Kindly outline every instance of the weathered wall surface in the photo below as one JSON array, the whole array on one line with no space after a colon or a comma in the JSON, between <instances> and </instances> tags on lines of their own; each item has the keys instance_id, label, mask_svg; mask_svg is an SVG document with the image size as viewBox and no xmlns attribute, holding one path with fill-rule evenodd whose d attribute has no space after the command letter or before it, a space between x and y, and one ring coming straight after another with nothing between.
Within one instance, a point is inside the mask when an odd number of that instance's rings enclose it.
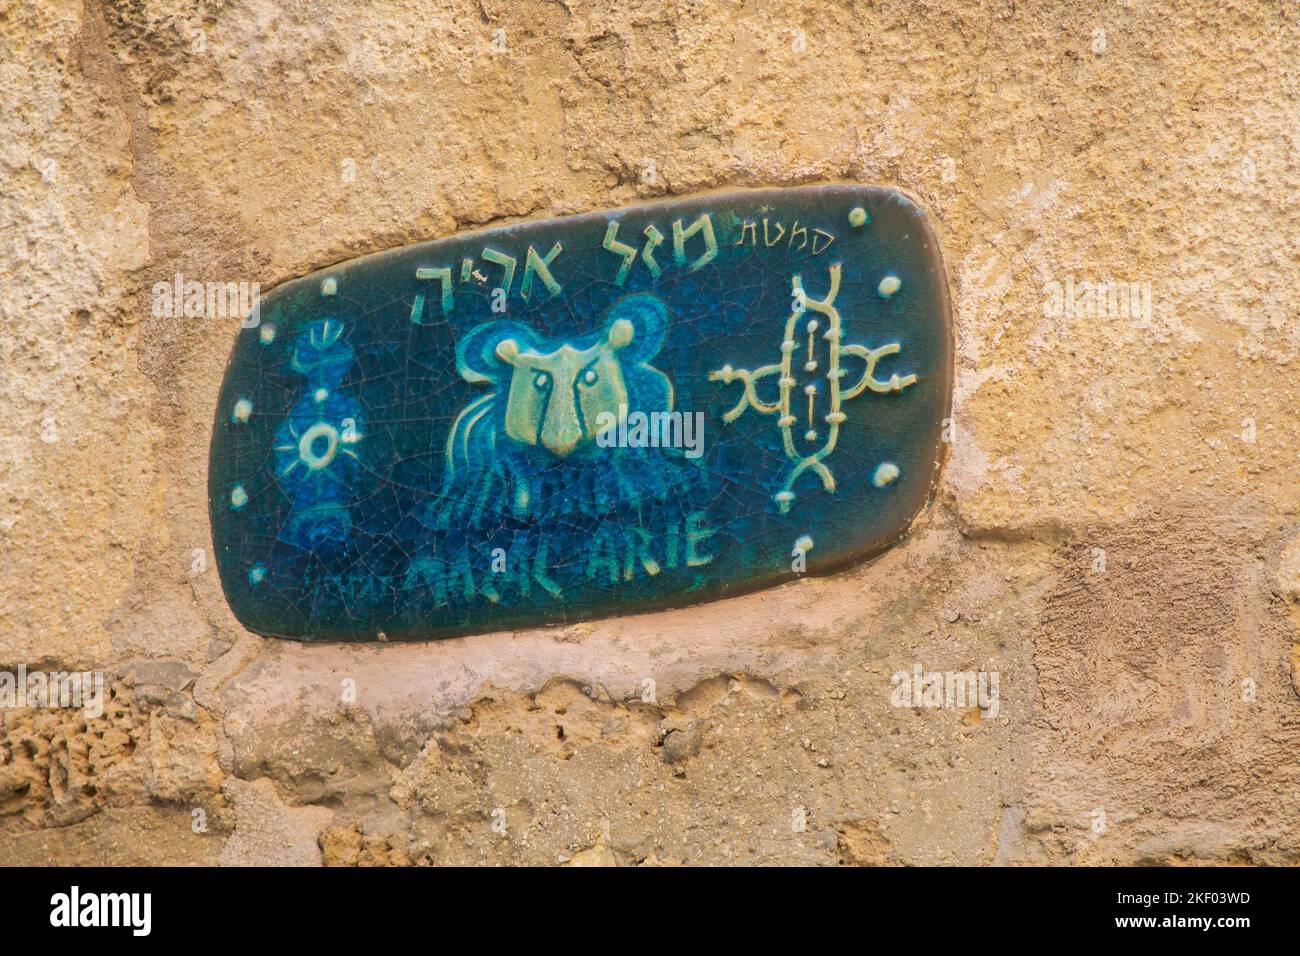
<instances>
[{"instance_id":1,"label":"weathered wall surface","mask_svg":"<svg viewBox=\"0 0 1300 956\"><path fill-rule=\"evenodd\" d=\"M115 697L99 719L66 710L0 711L0 862L398 863L923 863L1300 862L1300 306L1300 9L1276 2L1100 3L503 2L330 4L315 0L0 0L0 667L101 668ZM930 211L945 250L957 317L956 434L941 493L900 547L850 572L704 607L418 646L308 647L247 634L227 610L211 562L204 479L213 404L237 326L230 320L153 317L150 287L173 277L273 284L345 258L486 223L575 212L708 188L839 180L899 185ZM892 706L890 675L916 666L999 672L1000 713ZM1050 290L1068 281L1148 283L1151 309L1052 309Z\"/></svg>"}]
</instances>

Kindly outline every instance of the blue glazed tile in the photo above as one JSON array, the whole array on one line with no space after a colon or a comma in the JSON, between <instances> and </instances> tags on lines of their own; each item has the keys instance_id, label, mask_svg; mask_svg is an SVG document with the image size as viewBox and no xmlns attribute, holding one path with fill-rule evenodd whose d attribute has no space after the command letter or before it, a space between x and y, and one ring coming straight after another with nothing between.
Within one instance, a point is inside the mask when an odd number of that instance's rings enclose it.
<instances>
[{"instance_id":1,"label":"blue glazed tile","mask_svg":"<svg viewBox=\"0 0 1300 956\"><path fill-rule=\"evenodd\" d=\"M483 231L360 258L282 285L261 300L259 325L240 332L221 391L211 447L209 498L216 554L225 594L240 621L257 633L310 640L424 639L688 604L841 568L897 542L933 490L941 463L953 372L949 299L938 245L919 207L895 191L853 185L728 192Z\"/></svg>"}]
</instances>

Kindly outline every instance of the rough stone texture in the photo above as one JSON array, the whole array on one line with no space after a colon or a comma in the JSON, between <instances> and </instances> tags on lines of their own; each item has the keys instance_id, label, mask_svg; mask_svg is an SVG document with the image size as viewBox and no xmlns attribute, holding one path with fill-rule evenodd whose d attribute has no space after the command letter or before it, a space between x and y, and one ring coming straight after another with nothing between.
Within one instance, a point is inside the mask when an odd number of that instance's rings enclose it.
<instances>
[{"instance_id":1,"label":"rough stone texture","mask_svg":"<svg viewBox=\"0 0 1300 956\"><path fill-rule=\"evenodd\" d=\"M931 3L427 2L0 0L0 667L101 668L114 695L100 719L64 711L0 711L0 863L134 862L404 864L949 863L1300 862L1300 376L1300 164L1300 9L1277 3ZM901 547L837 576L697 608L418 646L306 647L243 633L226 608L212 567L204 490L211 410L236 328L230 320L153 317L150 288L173 277L272 284L341 259L464 228L719 187L840 180L899 185L932 214L946 253L958 324L956 433L941 493ZM891 673L929 669L998 671L1001 712L891 706ZM1151 283L1151 318L1051 316L1044 289L1068 278Z\"/></svg>"}]
</instances>

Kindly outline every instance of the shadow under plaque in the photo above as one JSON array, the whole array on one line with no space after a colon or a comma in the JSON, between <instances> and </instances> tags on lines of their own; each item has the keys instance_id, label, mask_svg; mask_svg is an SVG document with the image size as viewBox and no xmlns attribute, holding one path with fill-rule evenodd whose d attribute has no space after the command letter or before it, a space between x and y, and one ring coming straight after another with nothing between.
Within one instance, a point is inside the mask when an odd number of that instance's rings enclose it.
<instances>
[{"instance_id":1,"label":"shadow under plaque","mask_svg":"<svg viewBox=\"0 0 1300 956\"><path fill-rule=\"evenodd\" d=\"M840 568L889 547L902 536L938 481L952 382L951 308L938 244L920 208L896 190L847 185L724 192L480 231L355 259L276 287L238 336L221 391L211 446L208 501L222 588L238 620L259 634L308 640L425 639L690 604Z\"/></svg>"}]
</instances>

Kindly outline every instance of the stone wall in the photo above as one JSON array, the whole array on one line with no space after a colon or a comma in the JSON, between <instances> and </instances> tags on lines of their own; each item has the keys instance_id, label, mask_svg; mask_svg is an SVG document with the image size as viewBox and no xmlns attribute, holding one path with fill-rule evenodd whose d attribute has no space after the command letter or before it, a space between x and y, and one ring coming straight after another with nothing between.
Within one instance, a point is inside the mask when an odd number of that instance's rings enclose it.
<instances>
[{"instance_id":1,"label":"stone wall","mask_svg":"<svg viewBox=\"0 0 1300 956\"><path fill-rule=\"evenodd\" d=\"M97 719L69 710L0 710L0 863L153 862L342 864L566 863L1300 863L1300 305L1300 8L1276 2L644 2L323 3L319 0L0 0L0 668L101 669L113 698ZM899 547L848 572L695 608L420 645L308 646L248 634L227 609L211 559L205 475L213 406L238 323L152 316L150 288L173 277L274 284L343 259L484 224L572 213L713 188L833 181L897 185L929 211L945 250L957 321L956 433L940 493ZM915 667L999 673L999 711L892 706L891 675ZM1061 305L1061 290L1112 280L1143 291L1127 303Z\"/></svg>"}]
</instances>

